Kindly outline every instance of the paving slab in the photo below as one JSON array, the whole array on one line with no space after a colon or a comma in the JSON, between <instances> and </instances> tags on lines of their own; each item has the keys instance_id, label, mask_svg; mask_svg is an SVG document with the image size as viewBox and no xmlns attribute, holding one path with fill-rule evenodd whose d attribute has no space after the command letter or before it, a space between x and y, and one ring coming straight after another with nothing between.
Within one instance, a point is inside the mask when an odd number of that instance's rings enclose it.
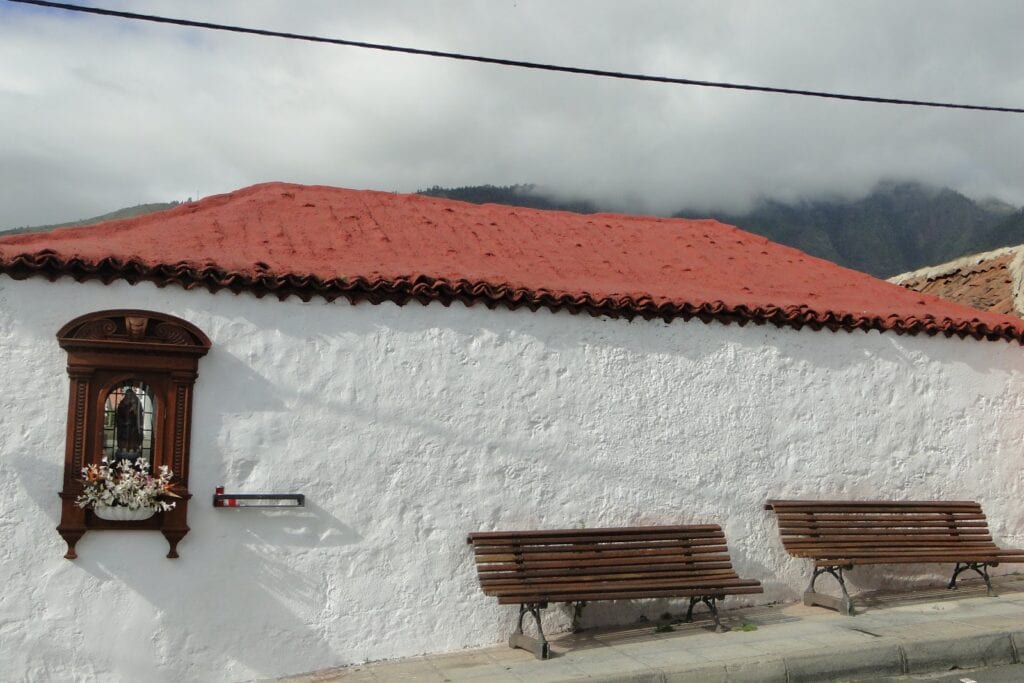
<instances>
[{"instance_id":1,"label":"paving slab","mask_svg":"<svg viewBox=\"0 0 1024 683\"><path fill-rule=\"evenodd\" d=\"M854 597L860 609L857 615L849 618L819 607L792 604L723 611L723 621L733 629L725 633L713 633L707 623L675 624L671 632L656 632L653 622L551 636L552 659L539 662L528 652L498 646L432 656L324 670L278 679L278 683L375 683L379 681L417 681L432 682L479 681L544 683L558 681L590 681L644 683L700 682L872 680L960 668L1017 664L1024 655L1024 575L1004 575L995 581L1000 597L986 597L983 586L967 584L958 591L929 590Z\"/></svg>"},{"instance_id":2,"label":"paving slab","mask_svg":"<svg viewBox=\"0 0 1024 683\"><path fill-rule=\"evenodd\" d=\"M619 675L626 676L634 676L638 674L654 674L653 662L646 662L613 649L593 651L590 656L578 658L574 663L578 668L589 676L603 676L610 677Z\"/></svg>"}]
</instances>

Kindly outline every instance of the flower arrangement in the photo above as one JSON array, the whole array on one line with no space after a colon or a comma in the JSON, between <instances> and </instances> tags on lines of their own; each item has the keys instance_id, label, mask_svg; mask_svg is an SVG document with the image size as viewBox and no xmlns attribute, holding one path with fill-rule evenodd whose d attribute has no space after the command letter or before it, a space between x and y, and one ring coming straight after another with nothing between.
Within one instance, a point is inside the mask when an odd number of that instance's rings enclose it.
<instances>
[{"instance_id":1,"label":"flower arrangement","mask_svg":"<svg viewBox=\"0 0 1024 683\"><path fill-rule=\"evenodd\" d=\"M133 462L129 460L121 460L115 465L110 465L105 457L99 464L91 464L82 469L84 492L75 501L81 507L125 507L130 510L149 509L156 511L166 511L175 507L176 502L164 500L167 497L180 498L171 489L170 481L173 475L167 466L160 466L156 475L150 473L146 461L140 458Z\"/></svg>"}]
</instances>

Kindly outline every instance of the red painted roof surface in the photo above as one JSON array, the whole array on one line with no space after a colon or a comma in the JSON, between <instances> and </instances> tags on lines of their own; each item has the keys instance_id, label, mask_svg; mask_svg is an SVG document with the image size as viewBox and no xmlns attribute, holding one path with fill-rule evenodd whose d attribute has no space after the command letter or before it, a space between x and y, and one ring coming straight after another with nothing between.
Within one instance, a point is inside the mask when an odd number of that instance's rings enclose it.
<instances>
[{"instance_id":1,"label":"red painted roof surface","mask_svg":"<svg viewBox=\"0 0 1024 683\"><path fill-rule=\"evenodd\" d=\"M587 312L596 315L673 319L677 317L837 329L865 329L1023 340L1024 324L1020 319L976 310L905 289L712 220L669 219L605 214L588 215L491 205L478 205L421 196L269 182L161 212L92 226L0 238L0 271L16 278L32 276L117 279L278 295L378 301L452 301Z\"/></svg>"}]
</instances>

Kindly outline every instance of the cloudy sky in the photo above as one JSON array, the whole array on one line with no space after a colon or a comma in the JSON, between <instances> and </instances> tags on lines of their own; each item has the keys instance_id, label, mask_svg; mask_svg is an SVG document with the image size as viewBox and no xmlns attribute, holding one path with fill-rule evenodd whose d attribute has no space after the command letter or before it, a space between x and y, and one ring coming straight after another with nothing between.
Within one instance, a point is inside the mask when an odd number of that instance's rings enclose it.
<instances>
[{"instance_id":1,"label":"cloudy sky","mask_svg":"<svg viewBox=\"0 0 1024 683\"><path fill-rule=\"evenodd\" d=\"M572 197L593 197L661 213L686 205L738 209L761 195L789 199L835 193L853 196L867 191L880 179L915 179L1024 205L1024 116L862 104L564 75L150 24L27 7L0 0L0 228L72 220L139 203L203 197L271 179L406 192L431 186L534 183ZM602 69L892 97L1024 107L1024 3L1007 0L809 2L805 1L399 0L352 1L328 0L80 0L80 4L292 32Z\"/></svg>"}]
</instances>

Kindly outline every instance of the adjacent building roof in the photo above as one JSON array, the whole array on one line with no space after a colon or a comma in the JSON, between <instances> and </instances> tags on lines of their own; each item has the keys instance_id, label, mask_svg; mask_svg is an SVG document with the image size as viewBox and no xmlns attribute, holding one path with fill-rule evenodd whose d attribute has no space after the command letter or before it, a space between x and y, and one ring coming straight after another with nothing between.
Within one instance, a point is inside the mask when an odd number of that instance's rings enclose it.
<instances>
[{"instance_id":1,"label":"adjacent building roof","mask_svg":"<svg viewBox=\"0 0 1024 683\"><path fill-rule=\"evenodd\" d=\"M935 295L946 300L966 305L981 310L1024 318L1024 297L1021 292L1021 276L1024 265L1024 245L971 255L942 264L917 270L892 277L889 281L909 289Z\"/></svg>"},{"instance_id":2,"label":"adjacent building roof","mask_svg":"<svg viewBox=\"0 0 1024 683\"><path fill-rule=\"evenodd\" d=\"M773 324L783 326L953 335L983 339L1024 339L1024 323L1017 318L980 311L905 289L715 221L544 211L496 205L478 205L421 196L269 182L161 212L92 226L0 237L0 271L10 276L138 281L285 297L407 302L473 303L571 311L610 316Z\"/></svg>"}]
</instances>

